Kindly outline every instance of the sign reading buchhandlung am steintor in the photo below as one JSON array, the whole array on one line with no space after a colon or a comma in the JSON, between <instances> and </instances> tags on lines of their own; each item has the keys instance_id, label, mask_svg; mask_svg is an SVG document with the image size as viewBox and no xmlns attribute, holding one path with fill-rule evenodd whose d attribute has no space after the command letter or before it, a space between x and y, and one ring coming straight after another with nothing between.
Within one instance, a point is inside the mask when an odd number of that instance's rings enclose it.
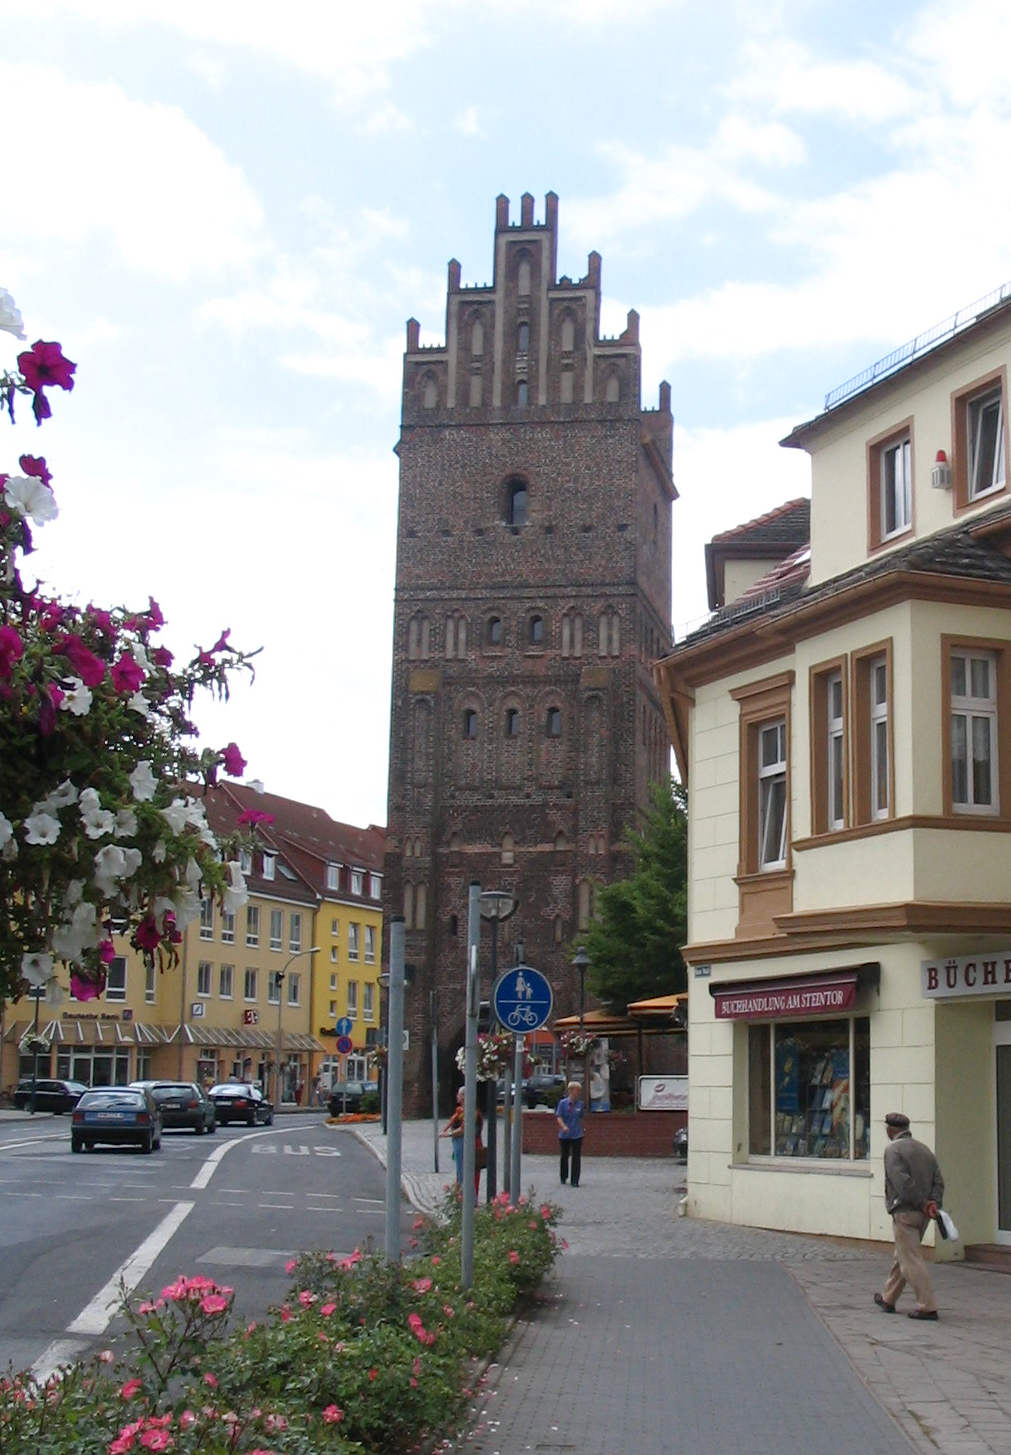
<instances>
[{"instance_id":1,"label":"sign reading buchhandlung am steintor","mask_svg":"<svg viewBox=\"0 0 1011 1455\"><path fill-rule=\"evenodd\" d=\"M982 952L977 955L921 962L922 996L929 998L945 998L959 996L1006 994L1011 987L1011 950L998 952Z\"/></svg>"},{"instance_id":2,"label":"sign reading buchhandlung am steintor","mask_svg":"<svg viewBox=\"0 0 1011 1455\"><path fill-rule=\"evenodd\" d=\"M802 1016L849 1009L854 1005L858 981L858 971L848 970L785 980L710 985L710 993L715 1001L715 1019L767 1019L788 1016Z\"/></svg>"}]
</instances>

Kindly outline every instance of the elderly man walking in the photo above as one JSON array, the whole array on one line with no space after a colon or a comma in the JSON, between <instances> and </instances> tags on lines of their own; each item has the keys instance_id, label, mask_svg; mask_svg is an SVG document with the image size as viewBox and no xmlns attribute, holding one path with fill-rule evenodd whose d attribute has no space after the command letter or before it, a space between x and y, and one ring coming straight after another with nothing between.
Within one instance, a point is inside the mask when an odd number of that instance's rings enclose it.
<instances>
[{"instance_id":1,"label":"elderly man walking","mask_svg":"<svg viewBox=\"0 0 1011 1455\"><path fill-rule=\"evenodd\" d=\"M874 1295L874 1302L886 1313L895 1313L897 1301L907 1282L912 1286L917 1301L908 1318L936 1321L938 1317L935 1295L921 1249L922 1238L931 1218L936 1216L943 1197L944 1183L936 1157L928 1147L912 1138L909 1119L904 1113L891 1112L884 1118L889 1143L884 1152L885 1194L887 1211L892 1215L895 1254L883 1291Z\"/></svg>"}]
</instances>

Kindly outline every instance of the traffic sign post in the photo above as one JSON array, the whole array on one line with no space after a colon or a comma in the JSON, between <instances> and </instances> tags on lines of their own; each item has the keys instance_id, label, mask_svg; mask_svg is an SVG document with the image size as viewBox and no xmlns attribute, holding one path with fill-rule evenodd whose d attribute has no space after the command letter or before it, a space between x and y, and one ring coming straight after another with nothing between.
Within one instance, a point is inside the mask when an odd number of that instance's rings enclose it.
<instances>
[{"instance_id":1,"label":"traffic sign post","mask_svg":"<svg viewBox=\"0 0 1011 1455\"><path fill-rule=\"evenodd\" d=\"M336 1021L335 1029L338 1036L342 1037L351 1036L353 1029L353 1022L349 1017L345 1016Z\"/></svg>"},{"instance_id":2,"label":"traffic sign post","mask_svg":"<svg viewBox=\"0 0 1011 1455\"><path fill-rule=\"evenodd\" d=\"M512 967L499 976L493 988L492 1005L496 1016L503 1028L518 1035L524 1035L543 1026L550 1019L553 1003L553 993L549 982L542 973L525 964Z\"/></svg>"}]
</instances>

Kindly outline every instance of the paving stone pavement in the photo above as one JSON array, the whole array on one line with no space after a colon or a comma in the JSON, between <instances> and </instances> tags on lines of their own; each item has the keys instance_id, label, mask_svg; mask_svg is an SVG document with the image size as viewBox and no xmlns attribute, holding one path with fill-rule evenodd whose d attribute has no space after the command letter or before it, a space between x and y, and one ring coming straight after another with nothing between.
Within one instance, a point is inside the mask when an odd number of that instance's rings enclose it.
<instances>
[{"instance_id":1,"label":"paving stone pavement","mask_svg":"<svg viewBox=\"0 0 1011 1455\"><path fill-rule=\"evenodd\" d=\"M519 1321L473 1412L468 1430L449 1447L466 1455L627 1455L760 1455L796 1451L808 1455L837 1455L841 1448L887 1455L1011 1455L1011 1277L957 1263L932 1269L942 1317L935 1325L882 1314L871 1301L890 1260L890 1248L688 1219L677 1215L686 1170L673 1159L585 1159L580 1188L560 1186L554 1157L524 1157L522 1189L562 1206L559 1231L569 1244L532 1315ZM419 1211L437 1212L453 1175L450 1155L440 1149L440 1173L434 1173L431 1122L405 1122L401 1128L402 1191ZM385 1163L386 1139L376 1123L351 1128Z\"/></svg>"}]
</instances>

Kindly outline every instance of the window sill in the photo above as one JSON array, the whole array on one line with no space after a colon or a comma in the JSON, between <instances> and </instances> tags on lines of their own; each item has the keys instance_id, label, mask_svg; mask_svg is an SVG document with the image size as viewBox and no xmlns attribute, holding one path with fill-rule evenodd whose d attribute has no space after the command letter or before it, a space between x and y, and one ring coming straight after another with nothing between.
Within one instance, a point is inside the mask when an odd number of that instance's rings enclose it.
<instances>
[{"instance_id":1,"label":"window sill","mask_svg":"<svg viewBox=\"0 0 1011 1455\"><path fill-rule=\"evenodd\" d=\"M761 1171L779 1173L800 1173L804 1175L827 1174L833 1176L845 1176L871 1179L874 1175L874 1170L866 1163L810 1159L771 1159L761 1160L754 1159L742 1162L731 1162L728 1166L731 1171Z\"/></svg>"}]
</instances>

